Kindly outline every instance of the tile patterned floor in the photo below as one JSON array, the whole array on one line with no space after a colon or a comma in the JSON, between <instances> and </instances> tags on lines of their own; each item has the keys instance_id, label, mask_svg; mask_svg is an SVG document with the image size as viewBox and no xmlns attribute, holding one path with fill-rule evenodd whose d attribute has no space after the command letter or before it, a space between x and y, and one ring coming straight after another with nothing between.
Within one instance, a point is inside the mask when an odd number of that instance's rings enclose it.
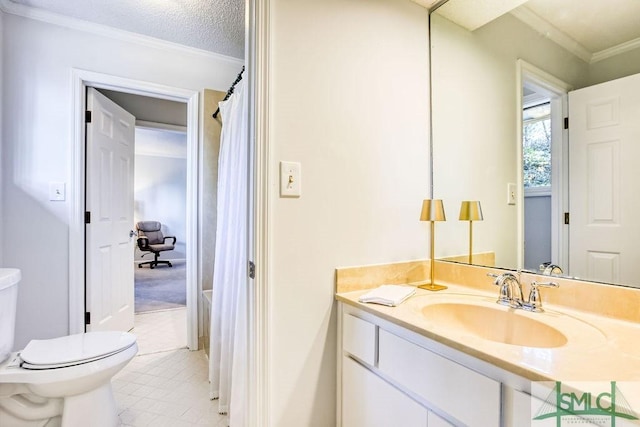
<instances>
[{"instance_id":1,"label":"tile patterned floor","mask_svg":"<svg viewBox=\"0 0 640 427\"><path fill-rule=\"evenodd\" d=\"M228 427L228 418L217 413L218 403L209 399L208 370L208 361L203 351L190 351L185 348L174 348L178 344L173 343L173 349L162 351L167 345L166 335L167 331L146 334L141 332L141 324L136 318L136 326L133 332L139 334L139 339L142 349L146 354L139 354L119 373L115 376L112 383L117 404L121 427L138 426L160 427L164 426L177 427L199 426ZM152 321L163 322L161 315L141 320L149 322L143 326L152 329ZM154 342L153 336L158 337L158 342ZM181 325L186 326L186 319ZM150 313L139 316L150 316Z\"/></svg>"},{"instance_id":2,"label":"tile patterned floor","mask_svg":"<svg viewBox=\"0 0 640 427\"><path fill-rule=\"evenodd\" d=\"M134 328L132 331L137 337L139 351L138 355L147 354L187 347L186 316L186 307L184 308L174 309L161 311L147 312L135 315Z\"/></svg>"}]
</instances>

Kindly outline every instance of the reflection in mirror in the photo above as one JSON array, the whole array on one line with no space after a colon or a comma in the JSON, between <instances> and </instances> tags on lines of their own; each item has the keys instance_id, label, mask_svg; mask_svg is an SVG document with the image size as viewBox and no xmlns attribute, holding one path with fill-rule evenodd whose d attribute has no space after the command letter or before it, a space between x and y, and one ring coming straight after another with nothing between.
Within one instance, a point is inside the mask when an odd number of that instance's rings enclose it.
<instances>
[{"instance_id":1,"label":"reflection in mirror","mask_svg":"<svg viewBox=\"0 0 640 427\"><path fill-rule=\"evenodd\" d=\"M481 200L484 216L483 225L473 231L473 263L512 269L523 268L543 273L550 264L558 268L551 272L585 279L640 287L640 250L633 239L640 234L640 226L633 225L632 212L640 210L628 196L638 194L640 183L633 175L638 169L636 147L640 127L624 119L640 109L640 28L636 22L640 12L640 1L617 0L615 5L597 0L511 0L499 3L512 5L498 11L492 1L449 0L431 15L433 184L435 197L442 198L446 207L456 208L464 200ZM456 220L442 224L438 258L467 262L468 226ZM569 129L565 130L565 117L569 117Z\"/></svg>"}]
</instances>

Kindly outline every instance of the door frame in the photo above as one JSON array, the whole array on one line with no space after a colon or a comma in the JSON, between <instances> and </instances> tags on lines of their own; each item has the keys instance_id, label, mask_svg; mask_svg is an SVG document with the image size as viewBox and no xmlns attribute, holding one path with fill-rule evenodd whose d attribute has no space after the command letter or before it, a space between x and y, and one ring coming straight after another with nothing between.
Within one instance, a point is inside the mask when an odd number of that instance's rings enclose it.
<instances>
[{"instance_id":1,"label":"door frame","mask_svg":"<svg viewBox=\"0 0 640 427\"><path fill-rule=\"evenodd\" d=\"M552 199L552 221L551 225L552 233L552 262L566 269L568 257L568 226L561 221L564 212L568 212L568 130L562 128L563 118L568 116L568 93L573 87L554 76L519 58L517 64L516 84L517 96L517 148L516 152L517 186L518 190L517 201L517 263L518 269L524 269L524 201L522 144L523 134L523 126L522 113L524 105L522 92L525 82L533 84L542 90L551 98L552 108L551 114L553 134L561 130L561 137L552 140L552 183L551 187Z\"/></svg>"},{"instance_id":2,"label":"door frame","mask_svg":"<svg viewBox=\"0 0 640 427\"><path fill-rule=\"evenodd\" d=\"M245 0L247 28L245 46L247 69L249 105L249 245L249 259L255 262L255 279L249 279L248 298L248 367L246 398L248 403L244 408L244 414L247 425L261 427L271 426L271 351L272 347L271 298L269 285L273 282L271 264L272 225L271 208L273 201L271 192L273 184L273 153L270 124L270 108L271 8L271 0Z\"/></svg>"},{"instance_id":3,"label":"door frame","mask_svg":"<svg viewBox=\"0 0 640 427\"><path fill-rule=\"evenodd\" d=\"M77 69L72 69L72 145L70 153L71 174L70 178L69 247L69 330L71 334L85 332L84 314L85 310L85 226L84 219L86 186L85 135L86 87L111 90L181 102L187 104L187 187L186 191L187 205L186 232L186 280L187 344L190 350L198 350L198 307L200 284L198 272L198 209L201 187L198 180L201 175L199 158L200 146L198 113L199 109L199 91L166 86L144 81L134 80L106 74Z\"/></svg>"}]
</instances>

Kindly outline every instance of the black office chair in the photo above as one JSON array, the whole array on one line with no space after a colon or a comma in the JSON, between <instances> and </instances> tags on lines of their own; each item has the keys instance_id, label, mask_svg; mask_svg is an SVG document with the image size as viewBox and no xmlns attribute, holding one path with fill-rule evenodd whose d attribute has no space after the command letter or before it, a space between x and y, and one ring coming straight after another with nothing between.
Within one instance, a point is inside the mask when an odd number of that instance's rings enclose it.
<instances>
[{"instance_id":1,"label":"black office chair","mask_svg":"<svg viewBox=\"0 0 640 427\"><path fill-rule=\"evenodd\" d=\"M157 221L141 221L136 224L136 228L138 231L138 236L137 243L140 250L146 252L142 257L151 253L154 255L154 260L141 263L137 265L140 269L144 265L148 264L152 270L154 268L159 264L166 264L170 267L172 267L171 261L165 260L158 260L160 252L172 250L175 249L176 237L172 236L163 236L161 229L161 223ZM171 242L167 243L168 238Z\"/></svg>"}]
</instances>

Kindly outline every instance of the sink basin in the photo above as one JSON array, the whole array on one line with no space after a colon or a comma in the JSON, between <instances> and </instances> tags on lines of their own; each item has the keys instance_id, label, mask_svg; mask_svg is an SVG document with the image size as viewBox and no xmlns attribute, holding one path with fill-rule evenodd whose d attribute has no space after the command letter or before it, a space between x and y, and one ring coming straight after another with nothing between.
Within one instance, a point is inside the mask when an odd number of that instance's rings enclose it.
<instances>
[{"instance_id":1,"label":"sink basin","mask_svg":"<svg viewBox=\"0 0 640 427\"><path fill-rule=\"evenodd\" d=\"M548 309L540 313L534 313L497 304L494 297L457 293L435 295L431 294L419 295L408 300L406 304L417 317L416 321L423 322L426 328L441 335L451 337L462 343L480 340L488 343L541 350L551 350L570 347L574 350L585 350L600 346L606 342L607 338L598 328L571 315Z\"/></svg>"},{"instance_id":2,"label":"sink basin","mask_svg":"<svg viewBox=\"0 0 640 427\"><path fill-rule=\"evenodd\" d=\"M559 347L567 344L567 337L557 329L532 317L518 311L497 305L494 307L469 303L457 303L439 303L427 305L422 308L422 314L428 320L441 324L445 324L449 327L458 328L484 339L501 343L527 347L537 347L548 348Z\"/></svg>"}]
</instances>

